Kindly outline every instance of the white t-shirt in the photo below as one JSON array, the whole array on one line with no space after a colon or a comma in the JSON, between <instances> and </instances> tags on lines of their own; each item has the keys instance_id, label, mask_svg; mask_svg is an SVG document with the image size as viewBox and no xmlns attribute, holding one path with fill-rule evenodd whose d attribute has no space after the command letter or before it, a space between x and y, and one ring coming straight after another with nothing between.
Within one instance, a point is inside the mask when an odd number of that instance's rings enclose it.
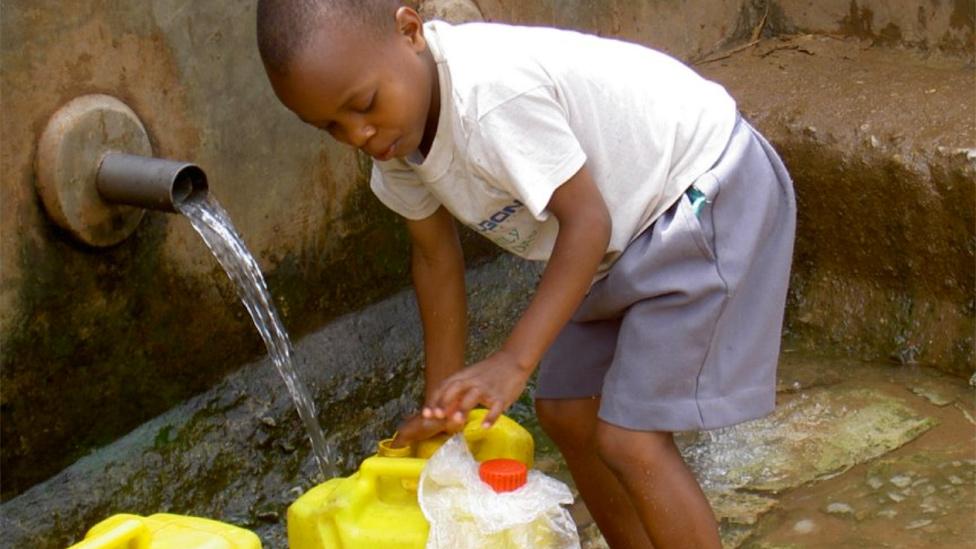
<instances>
[{"instance_id":1,"label":"white t-shirt","mask_svg":"<svg viewBox=\"0 0 976 549\"><path fill-rule=\"evenodd\" d=\"M612 220L612 234L600 272L606 271L619 254L720 157L731 135L737 115L735 102L720 85L705 80L672 57L639 45L563 30L478 23L455 26L438 21L425 24L425 35L437 65L441 100L436 136L427 157L374 162L370 188L385 205L408 219L424 219L442 205L457 219L509 251L528 259L545 260L550 256L558 230L558 221L545 209L554 191L586 164L606 203Z\"/></svg>"}]
</instances>

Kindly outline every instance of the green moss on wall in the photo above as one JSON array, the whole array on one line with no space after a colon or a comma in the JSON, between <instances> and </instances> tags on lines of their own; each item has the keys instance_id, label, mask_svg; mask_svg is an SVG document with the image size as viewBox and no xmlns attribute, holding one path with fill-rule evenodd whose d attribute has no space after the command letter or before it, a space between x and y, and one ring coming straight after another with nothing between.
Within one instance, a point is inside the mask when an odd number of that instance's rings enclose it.
<instances>
[{"instance_id":1,"label":"green moss on wall","mask_svg":"<svg viewBox=\"0 0 976 549\"><path fill-rule=\"evenodd\" d=\"M193 278L182 274L161 255L168 224L187 222L178 217L151 212L132 238L107 250L83 248L51 223L44 225L40 239L22 238L22 272L30 274L19 287L18 317L10 333L2 334L2 437L3 499L9 498L66 466L92 449L107 443L190 396L205 390L226 374L266 351L229 281L214 259L209 276ZM409 243L403 223L372 196L366 183L370 162L363 160L357 185L338 209L342 215L319 229L328 234L338 224L344 228L326 257L310 257L310 250L287 255L265 273L273 296L293 339L316 329L332 319L385 297L409 284ZM488 241L464 230L461 239L472 264L498 253Z\"/></svg>"}]
</instances>

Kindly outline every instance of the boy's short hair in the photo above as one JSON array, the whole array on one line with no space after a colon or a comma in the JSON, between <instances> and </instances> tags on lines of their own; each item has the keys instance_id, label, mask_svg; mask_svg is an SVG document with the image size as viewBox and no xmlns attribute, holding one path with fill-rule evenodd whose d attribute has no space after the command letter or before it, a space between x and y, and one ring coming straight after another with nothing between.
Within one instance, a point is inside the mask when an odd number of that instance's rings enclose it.
<instances>
[{"instance_id":1,"label":"boy's short hair","mask_svg":"<svg viewBox=\"0 0 976 549\"><path fill-rule=\"evenodd\" d=\"M364 38L368 39L378 33L385 24L393 24L395 11L403 3L398 0L259 0L257 7L257 39L261 57L268 70L280 74L286 74L290 63L311 40L316 30L334 28L339 25L359 31L366 31Z\"/></svg>"}]
</instances>

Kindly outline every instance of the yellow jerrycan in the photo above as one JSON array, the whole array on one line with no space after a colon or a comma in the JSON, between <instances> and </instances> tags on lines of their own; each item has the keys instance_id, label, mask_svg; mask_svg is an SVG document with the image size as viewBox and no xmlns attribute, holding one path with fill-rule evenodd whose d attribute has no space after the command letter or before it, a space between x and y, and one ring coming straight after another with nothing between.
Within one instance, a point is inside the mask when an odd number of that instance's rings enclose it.
<instances>
[{"instance_id":1,"label":"yellow jerrycan","mask_svg":"<svg viewBox=\"0 0 976 549\"><path fill-rule=\"evenodd\" d=\"M422 513L417 500L417 488L420 475L429 457L449 438L442 435L410 447L390 448L390 439L379 442L378 454L364 460L357 472L346 478L335 478L312 488L289 507L287 515L289 549L423 549L426 543L429 525ZM502 415L491 428L484 429L481 425L487 410L480 409L470 412L463 435L475 459L480 462L500 458L514 459L531 468L533 464L534 442L530 433L510 418Z\"/></svg>"},{"instance_id":2,"label":"yellow jerrycan","mask_svg":"<svg viewBox=\"0 0 976 549\"><path fill-rule=\"evenodd\" d=\"M69 549L261 549L261 542L257 535L250 531L239 527L204 518L161 513L146 517L130 514L120 514L114 515L98 523L89 530L84 540L70 547Z\"/></svg>"}]
</instances>

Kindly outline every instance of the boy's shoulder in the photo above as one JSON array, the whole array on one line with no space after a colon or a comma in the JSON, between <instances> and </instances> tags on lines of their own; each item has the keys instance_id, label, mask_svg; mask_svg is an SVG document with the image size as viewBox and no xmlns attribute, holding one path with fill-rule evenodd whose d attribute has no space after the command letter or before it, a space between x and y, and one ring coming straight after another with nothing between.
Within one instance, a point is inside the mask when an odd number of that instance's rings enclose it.
<instances>
[{"instance_id":1,"label":"boy's shoulder","mask_svg":"<svg viewBox=\"0 0 976 549\"><path fill-rule=\"evenodd\" d=\"M586 82L593 87L629 80L637 69L648 73L675 61L645 46L611 38L601 37L572 30L543 27L518 26L496 23L468 23L456 25L434 20L426 25L435 59L447 66L455 98L463 101L488 96L488 104L497 99L504 100L540 87L558 85L566 89Z\"/></svg>"},{"instance_id":2,"label":"boy's shoulder","mask_svg":"<svg viewBox=\"0 0 976 549\"><path fill-rule=\"evenodd\" d=\"M435 52L435 56L454 64L474 65L479 71L516 70L530 66L544 66L572 56L577 47L592 47L600 38L574 31L545 27L520 26L497 23L469 23L454 25L439 21L431 21L425 26L433 33L439 52Z\"/></svg>"},{"instance_id":3,"label":"boy's shoulder","mask_svg":"<svg viewBox=\"0 0 976 549\"><path fill-rule=\"evenodd\" d=\"M456 25L435 21L427 24L433 35L432 46L436 60L446 66L449 74L452 98L460 107L462 115L476 119L515 98L537 89L553 85L552 73L563 70L559 65L570 62L561 60L553 52L555 43L574 40L576 33L543 27L523 27L493 23L470 23Z\"/></svg>"}]
</instances>

